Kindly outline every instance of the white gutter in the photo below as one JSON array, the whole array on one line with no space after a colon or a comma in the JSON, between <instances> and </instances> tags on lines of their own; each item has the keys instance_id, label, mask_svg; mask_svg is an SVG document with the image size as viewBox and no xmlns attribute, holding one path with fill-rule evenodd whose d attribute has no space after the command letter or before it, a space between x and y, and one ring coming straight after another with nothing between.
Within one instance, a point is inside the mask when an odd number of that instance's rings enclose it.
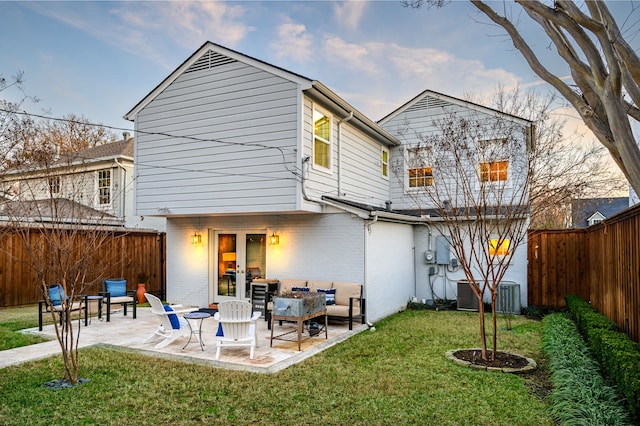
<instances>
[{"instance_id":1,"label":"white gutter","mask_svg":"<svg viewBox=\"0 0 640 426\"><path fill-rule=\"evenodd\" d=\"M123 172L123 177L119 180L121 181L120 185L121 185L120 191L121 203L122 219L126 222L126 215L127 217L126 208L126 193L125 195L126 189L126 168L120 163L119 163L117 158L114 159L115 164L121 168Z\"/></svg>"}]
</instances>

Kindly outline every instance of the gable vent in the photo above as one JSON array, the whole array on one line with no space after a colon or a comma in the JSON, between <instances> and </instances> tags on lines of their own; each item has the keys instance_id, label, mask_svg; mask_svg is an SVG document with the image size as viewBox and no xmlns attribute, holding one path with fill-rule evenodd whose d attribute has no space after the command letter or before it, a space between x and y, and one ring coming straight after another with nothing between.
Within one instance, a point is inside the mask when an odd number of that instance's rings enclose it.
<instances>
[{"instance_id":1,"label":"gable vent","mask_svg":"<svg viewBox=\"0 0 640 426\"><path fill-rule=\"evenodd\" d=\"M238 61L210 50L202 55L197 61L188 68L185 72L186 73L211 69L220 66L236 62Z\"/></svg>"},{"instance_id":2,"label":"gable vent","mask_svg":"<svg viewBox=\"0 0 640 426\"><path fill-rule=\"evenodd\" d=\"M427 96L418 102L407 109L407 111L412 111L425 110L437 108L443 108L453 105L449 102L432 97Z\"/></svg>"}]
</instances>

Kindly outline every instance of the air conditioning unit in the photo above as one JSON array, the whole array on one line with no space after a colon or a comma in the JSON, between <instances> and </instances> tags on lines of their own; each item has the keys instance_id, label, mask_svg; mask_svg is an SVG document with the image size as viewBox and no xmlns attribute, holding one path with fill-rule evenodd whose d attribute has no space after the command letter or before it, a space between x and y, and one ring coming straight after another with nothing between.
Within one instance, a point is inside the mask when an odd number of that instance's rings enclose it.
<instances>
[{"instance_id":1,"label":"air conditioning unit","mask_svg":"<svg viewBox=\"0 0 640 426\"><path fill-rule=\"evenodd\" d=\"M496 303L496 311L499 313L509 313L518 315L521 313L520 296L520 288L519 284L512 282L501 282L498 287L498 291Z\"/></svg>"},{"instance_id":2,"label":"air conditioning unit","mask_svg":"<svg viewBox=\"0 0 640 426\"><path fill-rule=\"evenodd\" d=\"M478 300L475 294L469 284L467 280L462 280L457 282L457 310L475 311L479 310Z\"/></svg>"}]
</instances>

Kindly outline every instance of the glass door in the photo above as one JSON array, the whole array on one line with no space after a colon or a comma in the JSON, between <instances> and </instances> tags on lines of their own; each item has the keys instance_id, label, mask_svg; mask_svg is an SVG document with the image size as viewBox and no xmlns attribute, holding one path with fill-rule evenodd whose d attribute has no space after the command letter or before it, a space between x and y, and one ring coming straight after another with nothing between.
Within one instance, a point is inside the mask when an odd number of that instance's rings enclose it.
<instances>
[{"instance_id":1,"label":"glass door","mask_svg":"<svg viewBox=\"0 0 640 426\"><path fill-rule=\"evenodd\" d=\"M214 303L224 300L239 299L250 299L250 282L256 278L262 278L266 276L266 243L267 239L265 231L237 231L229 232L216 230L215 247L215 259L213 263L214 289Z\"/></svg>"}]
</instances>

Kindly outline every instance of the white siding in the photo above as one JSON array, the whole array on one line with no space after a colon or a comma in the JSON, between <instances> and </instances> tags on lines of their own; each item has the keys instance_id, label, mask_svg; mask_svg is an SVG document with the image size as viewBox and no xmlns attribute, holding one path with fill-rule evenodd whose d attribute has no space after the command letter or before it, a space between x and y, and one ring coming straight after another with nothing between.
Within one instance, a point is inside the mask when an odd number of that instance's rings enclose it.
<instances>
[{"instance_id":1,"label":"white siding","mask_svg":"<svg viewBox=\"0 0 640 426\"><path fill-rule=\"evenodd\" d=\"M365 221L344 213L333 213L324 215L309 214L301 215L237 216L167 219L167 299L172 302L204 307L213 300L210 253L215 250L215 241L209 240L209 232L218 231L264 230L268 235L275 231L280 237L280 244L276 246L267 245L267 268L266 277L280 279L290 278L347 281L364 283L367 300L367 316L373 321L402 310L413 293L413 232L411 226L378 222L369 234ZM196 230L202 234L202 244L192 245L189 238Z\"/></svg>"},{"instance_id":2,"label":"white siding","mask_svg":"<svg viewBox=\"0 0 640 426\"><path fill-rule=\"evenodd\" d=\"M311 158L308 165L308 174L306 178L306 188L308 196L317 198L323 195L336 196L354 201L373 205L384 206L385 201L389 200L389 179L383 177L381 170L381 144L375 141L357 129L348 121L338 123L346 117L332 115L332 133L331 169L330 173L316 169L312 166L313 158L313 130L312 115L314 103L305 97L304 106L303 147L303 155Z\"/></svg>"},{"instance_id":3,"label":"white siding","mask_svg":"<svg viewBox=\"0 0 640 426\"><path fill-rule=\"evenodd\" d=\"M136 214L147 215L158 214L159 209L168 209L169 214L190 214L273 211L295 210L297 181L294 172L297 162L296 151L298 140L298 86L291 82L237 61L207 70L187 73L179 77L141 111L136 118L137 133L136 156Z\"/></svg>"},{"instance_id":4,"label":"white siding","mask_svg":"<svg viewBox=\"0 0 640 426\"><path fill-rule=\"evenodd\" d=\"M443 299L452 300L457 299L457 281L466 279L461 268L453 268L444 265L430 264L425 263L424 252L428 250L436 251L436 238L447 233L442 233L439 226L416 226L415 231L416 297L420 300L424 299L429 300ZM521 306L527 306L527 243L526 238L517 249L502 281L514 282L520 285ZM429 275L429 267L435 267L435 275ZM488 292L485 296L485 302L490 303L490 296ZM451 248L450 253L451 258L455 258L455 252Z\"/></svg>"},{"instance_id":5,"label":"white siding","mask_svg":"<svg viewBox=\"0 0 640 426\"><path fill-rule=\"evenodd\" d=\"M366 261L367 265L366 277L367 285L366 290L367 318L370 322L374 322L405 309L408 301L414 294L414 266L413 261L414 243L413 227L409 225L382 222L378 222L371 226L371 230L367 235Z\"/></svg>"},{"instance_id":6,"label":"white siding","mask_svg":"<svg viewBox=\"0 0 640 426\"><path fill-rule=\"evenodd\" d=\"M509 122L504 119L477 109L429 98L432 103L430 107L426 101L418 103L384 123L382 127L401 141L403 146L392 149L391 154L391 166L390 191L394 209L433 208L433 202L421 192L408 187L406 156L406 149L424 144L425 139L442 132L437 124L440 120L451 118L453 114L457 120L468 119L472 124L485 123L486 133L481 139L492 139L506 136L491 128L500 120L504 123ZM518 181L518 176L527 168L522 166L522 161L526 161L525 127L519 124L513 124L519 128L516 134L521 138L521 150L517 152L510 151L511 156L517 156L517 162L510 158L509 170L510 188L522 188L522 180ZM434 185L443 182L443 178L448 172L434 168ZM471 175L477 173L478 164L469 164L468 170ZM462 201L457 202L451 195L449 197L454 205L462 205ZM503 195L503 202L509 201L510 197L509 193ZM507 125L502 125L500 131L506 131ZM507 130L513 133L512 129Z\"/></svg>"}]
</instances>

